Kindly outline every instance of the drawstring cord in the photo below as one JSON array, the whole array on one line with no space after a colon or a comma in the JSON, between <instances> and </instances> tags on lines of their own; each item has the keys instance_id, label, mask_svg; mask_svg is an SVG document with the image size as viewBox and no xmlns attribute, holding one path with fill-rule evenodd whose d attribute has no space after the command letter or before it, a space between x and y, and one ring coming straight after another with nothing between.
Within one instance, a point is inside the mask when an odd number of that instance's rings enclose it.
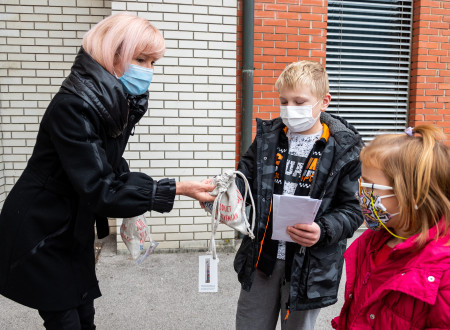
<instances>
[{"instance_id":1,"label":"drawstring cord","mask_svg":"<svg viewBox=\"0 0 450 330\"><path fill-rule=\"evenodd\" d=\"M216 252L215 235L220 221L221 215L218 207L223 196L226 192L228 188L234 181L235 176L238 175L243 179L245 188L242 211L242 216L244 220L247 232L251 239L254 239L254 235L253 232L255 224L255 207L253 197L249 187L249 183L244 174L239 171L228 171L223 174L219 176L215 179L216 186L219 191L217 196L214 201L211 213L211 223L212 229L210 249L214 260L217 256ZM252 218L252 222L251 229L246 215L245 202L247 198L247 193L249 196L251 201L251 205L253 209Z\"/></svg>"},{"instance_id":2,"label":"drawstring cord","mask_svg":"<svg viewBox=\"0 0 450 330\"><path fill-rule=\"evenodd\" d=\"M385 229L393 236L400 239L406 240L408 238L406 238L396 235L390 231L386 225L381 221L376 211L375 205L374 204L372 196L371 197L371 202L374 213L376 216L378 220Z\"/></svg>"}]
</instances>

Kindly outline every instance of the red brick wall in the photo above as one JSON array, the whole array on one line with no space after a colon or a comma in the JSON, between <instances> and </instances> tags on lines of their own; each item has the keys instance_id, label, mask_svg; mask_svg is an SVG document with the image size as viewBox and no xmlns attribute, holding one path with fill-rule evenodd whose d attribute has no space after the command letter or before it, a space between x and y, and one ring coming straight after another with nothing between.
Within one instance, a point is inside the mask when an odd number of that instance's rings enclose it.
<instances>
[{"instance_id":1,"label":"red brick wall","mask_svg":"<svg viewBox=\"0 0 450 330\"><path fill-rule=\"evenodd\" d=\"M326 65L327 0L255 0L255 18L254 37L255 57L253 116L266 119L275 118L279 112L278 94L274 86L275 81L285 66L292 62L304 59L314 59ZM432 123L441 126L449 139L446 143L450 144L450 28L450 1L414 0L413 38L412 42L409 126L415 126L421 123ZM237 79L237 160L239 156L240 144L241 89L242 47L242 0L238 0ZM256 129L253 123L253 135Z\"/></svg>"},{"instance_id":2,"label":"red brick wall","mask_svg":"<svg viewBox=\"0 0 450 330\"><path fill-rule=\"evenodd\" d=\"M423 123L431 123L442 127L448 138L447 142L450 146L450 53L450 1L414 0L413 36L412 45L411 68L409 123L411 127Z\"/></svg>"},{"instance_id":3,"label":"red brick wall","mask_svg":"<svg viewBox=\"0 0 450 330\"><path fill-rule=\"evenodd\" d=\"M254 57L253 118L271 119L279 116L279 108L278 93L274 85L282 70L290 63L305 59L310 59L318 61L325 65L326 57L327 0L255 0L254 49ZM241 84L242 60L242 18L243 0L238 0L238 13L237 63L237 154L240 149L240 137L241 125L240 125L242 88ZM255 133L255 124L253 124L253 137Z\"/></svg>"}]
</instances>

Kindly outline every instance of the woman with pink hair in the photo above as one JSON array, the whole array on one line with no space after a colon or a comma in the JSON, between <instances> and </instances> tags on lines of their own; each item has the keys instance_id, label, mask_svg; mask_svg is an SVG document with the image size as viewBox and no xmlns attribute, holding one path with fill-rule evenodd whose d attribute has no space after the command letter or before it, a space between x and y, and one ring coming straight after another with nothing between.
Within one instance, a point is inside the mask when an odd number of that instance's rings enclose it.
<instances>
[{"instance_id":1,"label":"woman with pink hair","mask_svg":"<svg viewBox=\"0 0 450 330\"><path fill-rule=\"evenodd\" d=\"M48 107L42 119L33 153L23 173L6 199L0 218L0 294L22 304L38 310L47 329L95 329L93 300L101 295L95 273L94 240L94 222L99 239L109 234L107 217L125 218L140 215L148 211L169 212L173 207L175 195L185 195L201 201L211 201L215 198L208 194L215 187L205 182L188 181L176 183L174 179L155 180L141 172L130 172L127 162L122 158L128 139L137 123L147 110L148 90L153 74L154 63L163 56L165 49L164 40L160 32L145 19L126 13L109 16L92 28L85 36L70 73Z\"/></svg>"}]
</instances>

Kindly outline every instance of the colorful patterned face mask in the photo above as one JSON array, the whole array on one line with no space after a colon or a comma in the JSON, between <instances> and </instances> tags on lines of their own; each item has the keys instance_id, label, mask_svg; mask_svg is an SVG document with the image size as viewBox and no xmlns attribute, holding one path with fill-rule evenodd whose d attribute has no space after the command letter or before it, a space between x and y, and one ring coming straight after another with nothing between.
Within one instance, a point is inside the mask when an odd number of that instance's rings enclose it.
<instances>
[{"instance_id":1,"label":"colorful patterned face mask","mask_svg":"<svg viewBox=\"0 0 450 330\"><path fill-rule=\"evenodd\" d=\"M387 198L395 196L395 194L393 194L382 196L375 195L373 192L374 189L383 190L393 190L393 187L361 182L362 178L359 179L359 192L358 197L365 224L368 228L375 231L379 231L383 226L392 236L403 239L407 239L394 234L387 228L385 224L394 216L399 214L399 212L392 214L388 213L385 206L383 205L381 201L383 198ZM370 193L363 188L371 188Z\"/></svg>"}]
</instances>

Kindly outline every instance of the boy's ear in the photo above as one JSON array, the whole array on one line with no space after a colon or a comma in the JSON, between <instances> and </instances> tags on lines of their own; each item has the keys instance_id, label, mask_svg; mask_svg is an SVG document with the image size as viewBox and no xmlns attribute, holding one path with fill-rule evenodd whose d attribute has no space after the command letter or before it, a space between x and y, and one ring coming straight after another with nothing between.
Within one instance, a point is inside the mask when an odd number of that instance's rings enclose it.
<instances>
[{"instance_id":1,"label":"boy's ear","mask_svg":"<svg viewBox=\"0 0 450 330\"><path fill-rule=\"evenodd\" d=\"M321 111L325 111L329 105L331 101L331 96L329 93L325 95L322 100L322 104Z\"/></svg>"}]
</instances>

